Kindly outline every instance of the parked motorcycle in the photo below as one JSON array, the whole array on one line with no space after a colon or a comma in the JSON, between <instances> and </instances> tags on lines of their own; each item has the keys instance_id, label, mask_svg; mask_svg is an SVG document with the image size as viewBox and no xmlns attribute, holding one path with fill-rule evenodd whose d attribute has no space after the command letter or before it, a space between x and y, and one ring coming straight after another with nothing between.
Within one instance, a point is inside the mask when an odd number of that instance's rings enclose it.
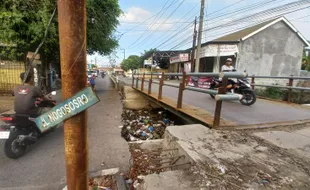
<instances>
[{"instance_id":1,"label":"parked motorcycle","mask_svg":"<svg viewBox=\"0 0 310 190\"><path fill-rule=\"evenodd\" d=\"M12 159L16 159L24 155L26 148L31 145L35 143L42 137L48 133L52 131L50 130L42 133L36 125L34 121L37 115L17 114L0 114L0 119L7 124L0 126L0 141L4 141L4 152L7 157ZM41 99L37 99L36 104L39 107L53 107L56 105L56 101L53 100L49 101L44 101ZM51 95L56 95L56 92L52 92Z\"/></svg>"},{"instance_id":2,"label":"parked motorcycle","mask_svg":"<svg viewBox=\"0 0 310 190\"><path fill-rule=\"evenodd\" d=\"M242 78L244 79L237 79L237 85L234 89L234 93L241 94L242 96L242 98L240 100L241 104L249 106L254 104L256 101L256 93L251 89L251 85L250 84L246 78ZM222 81L216 78L212 78L210 89L215 89L219 88L222 84ZM213 98L215 98L215 96L211 94L209 95ZM227 92L231 92L230 88ZM230 80L232 79L227 79Z\"/></svg>"}]
</instances>

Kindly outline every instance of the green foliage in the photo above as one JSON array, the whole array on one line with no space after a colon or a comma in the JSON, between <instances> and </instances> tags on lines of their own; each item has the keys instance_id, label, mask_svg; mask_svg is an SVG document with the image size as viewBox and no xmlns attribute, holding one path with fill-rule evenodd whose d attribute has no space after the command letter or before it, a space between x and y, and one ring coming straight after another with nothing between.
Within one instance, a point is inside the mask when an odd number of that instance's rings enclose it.
<instances>
[{"instance_id":1,"label":"green foliage","mask_svg":"<svg viewBox=\"0 0 310 190\"><path fill-rule=\"evenodd\" d=\"M272 87L267 87L266 89L266 93L267 97L274 99L281 99L285 96L286 92L286 90L284 89Z\"/></svg>"},{"instance_id":2,"label":"green foliage","mask_svg":"<svg viewBox=\"0 0 310 190\"><path fill-rule=\"evenodd\" d=\"M43 38L45 29L47 26L51 15L55 7L56 2L51 0L7 0L2 2L0 6L0 42L7 44L16 44L16 47L3 47L0 53L14 57L24 57L27 51L34 51ZM48 37L42 49L39 53L42 55L47 55L52 53L56 45L53 45L56 43L58 49L58 34L57 23L53 22L50 28Z\"/></svg>"},{"instance_id":3,"label":"green foliage","mask_svg":"<svg viewBox=\"0 0 310 190\"><path fill-rule=\"evenodd\" d=\"M136 69L140 67L141 58L139 56L135 55L130 55L127 59L123 60L121 64L121 68L126 71L130 70L128 69L134 70L132 69Z\"/></svg>"},{"instance_id":4,"label":"green foliage","mask_svg":"<svg viewBox=\"0 0 310 190\"><path fill-rule=\"evenodd\" d=\"M87 52L90 54L97 52L102 55L107 55L111 53L113 49L115 49L118 45L118 41L113 34L116 28L119 23L118 18L122 12L120 8L117 0L87 0Z\"/></svg>"},{"instance_id":5,"label":"green foliage","mask_svg":"<svg viewBox=\"0 0 310 190\"><path fill-rule=\"evenodd\" d=\"M301 70L305 70L310 71L310 58L308 57L307 57L305 49L303 52L303 56L302 61Z\"/></svg>"},{"instance_id":6,"label":"green foliage","mask_svg":"<svg viewBox=\"0 0 310 190\"><path fill-rule=\"evenodd\" d=\"M42 40L51 15L56 5L57 0L4 0L0 6L0 42L6 44L16 44L16 47L9 46L1 48L0 55L4 54L7 56L24 58L26 53L29 51L34 51ZM117 0L87 0L87 51L91 54L96 51L100 54L109 54L112 50L118 46L117 40L113 35L114 32L118 23L117 18L122 14ZM58 24L58 17L57 13L50 27L46 41L39 51L43 62L59 62L59 47Z\"/></svg>"}]
</instances>

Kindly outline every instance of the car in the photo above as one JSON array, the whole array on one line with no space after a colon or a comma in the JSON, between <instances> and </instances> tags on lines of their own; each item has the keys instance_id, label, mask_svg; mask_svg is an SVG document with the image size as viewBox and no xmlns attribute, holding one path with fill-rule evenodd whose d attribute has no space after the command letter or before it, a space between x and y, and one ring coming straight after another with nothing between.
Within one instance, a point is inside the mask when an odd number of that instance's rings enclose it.
<instances>
[{"instance_id":1,"label":"car","mask_svg":"<svg viewBox=\"0 0 310 190\"><path fill-rule=\"evenodd\" d=\"M93 76L98 77L98 75L96 71L91 71L91 75L95 75Z\"/></svg>"},{"instance_id":2,"label":"car","mask_svg":"<svg viewBox=\"0 0 310 190\"><path fill-rule=\"evenodd\" d=\"M87 71L87 76L89 79L92 75L92 72L91 71Z\"/></svg>"}]
</instances>

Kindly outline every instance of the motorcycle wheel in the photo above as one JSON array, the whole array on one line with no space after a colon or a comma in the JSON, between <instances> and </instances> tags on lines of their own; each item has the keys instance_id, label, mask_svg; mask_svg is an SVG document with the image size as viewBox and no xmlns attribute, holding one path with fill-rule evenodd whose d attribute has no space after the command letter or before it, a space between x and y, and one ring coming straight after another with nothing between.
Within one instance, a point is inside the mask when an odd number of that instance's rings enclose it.
<instances>
[{"instance_id":1,"label":"motorcycle wheel","mask_svg":"<svg viewBox=\"0 0 310 190\"><path fill-rule=\"evenodd\" d=\"M256 96L255 92L251 91L244 91L246 92L242 92L243 98L240 100L241 104L249 106L253 105L256 101Z\"/></svg>"},{"instance_id":2,"label":"motorcycle wheel","mask_svg":"<svg viewBox=\"0 0 310 190\"><path fill-rule=\"evenodd\" d=\"M17 141L17 137L20 135L22 135L22 133L18 131L11 132L9 139L6 140L4 144L4 152L7 157L12 159L16 159L24 155L26 148L26 146L22 145L20 145Z\"/></svg>"}]
</instances>

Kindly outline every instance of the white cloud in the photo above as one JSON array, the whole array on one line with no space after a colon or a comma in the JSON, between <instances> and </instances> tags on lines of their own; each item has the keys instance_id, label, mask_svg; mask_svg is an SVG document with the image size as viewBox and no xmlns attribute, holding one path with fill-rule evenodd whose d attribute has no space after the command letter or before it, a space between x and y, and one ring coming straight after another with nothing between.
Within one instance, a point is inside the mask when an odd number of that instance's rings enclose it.
<instances>
[{"instance_id":1,"label":"white cloud","mask_svg":"<svg viewBox=\"0 0 310 190\"><path fill-rule=\"evenodd\" d=\"M140 30L142 28L149 31L161 30L161 31L173 29L175 26L175 22L181 21L178 19L171 19L173 18L166 19L165 16L161 18L156 17L158 16L152 17L153 13L151 11L138 7L130 7L120 18L120 22L123 27L125 25L129 27L129 28L133 26L131 22L135 22L139 23L144 22L143 24L139 26ZM152 18L148 20L147 21L148 18Z\"/></svg>"},{"instance_id":2,"label":"white cloud","mask_svg":"<svg viewBox=\"0 0 310 190\"><path fill-rule=\"evenodd\" d=\"M151 17L151 12L145 9L138 7L130 7L127 12L124 13L120 18L120 22L142 22L146 19L150 17Z\"/></svg>"}]
</instances>

